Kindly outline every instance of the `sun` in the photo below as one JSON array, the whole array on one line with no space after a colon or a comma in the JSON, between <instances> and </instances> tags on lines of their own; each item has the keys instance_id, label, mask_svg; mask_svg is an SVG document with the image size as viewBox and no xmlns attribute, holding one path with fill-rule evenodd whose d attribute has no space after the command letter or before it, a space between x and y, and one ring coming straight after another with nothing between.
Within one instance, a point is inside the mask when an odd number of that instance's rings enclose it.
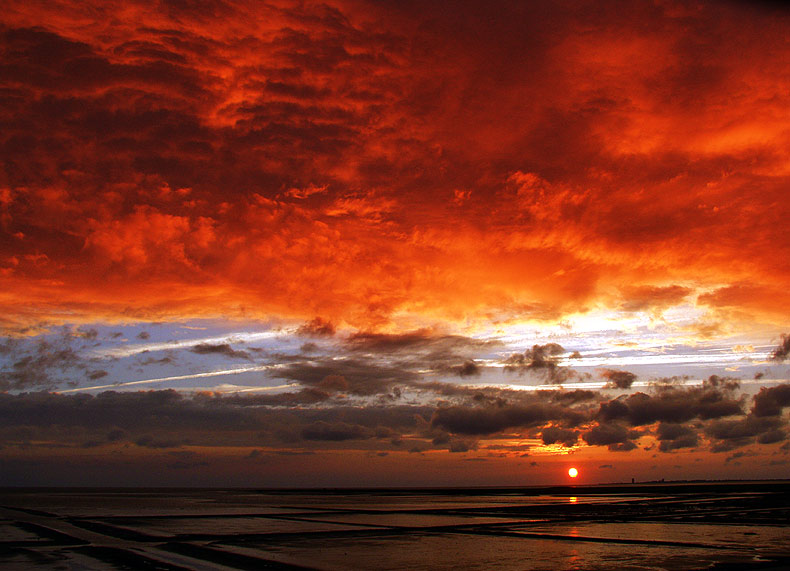
<instances>
[{"instance_id":1,"label":"sun","mask_svg":"<svg viewBox=\"0 0 790 571\"><path fill-rule=\"evenodd\" d=\"M577 469L573 467L568 470L568 474L571 478L575 478L577 477L579 473Z\"/></svg>"}]
</instances>

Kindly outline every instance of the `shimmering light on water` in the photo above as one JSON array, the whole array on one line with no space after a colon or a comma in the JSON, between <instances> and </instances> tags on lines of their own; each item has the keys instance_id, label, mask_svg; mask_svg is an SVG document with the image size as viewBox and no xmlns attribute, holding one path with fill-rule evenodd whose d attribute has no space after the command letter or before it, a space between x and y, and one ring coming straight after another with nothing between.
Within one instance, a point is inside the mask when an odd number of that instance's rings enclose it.
<instances>
[{"instance_id":1,"label":"shimmering light on water","mask_svg":"<svg viewBox=\"0 0 790 571\"><path fill-rule=\"evenodd\" d=\"M0 567L25 569L30 567L112 569L168 563L183 566L183 556L206 561L208 566L244 563L245 567L261 568L283 563L323 569L429 570L486 569L500 570L543 569L702 569L718 564L749 566L758 558L779 568L790 561L786 525L790 511L790 485L773 482L729 485L703 484L527 489L303 491L205 490L153 490L7 491L0 493Z\"/></svg>"}]
</instances>

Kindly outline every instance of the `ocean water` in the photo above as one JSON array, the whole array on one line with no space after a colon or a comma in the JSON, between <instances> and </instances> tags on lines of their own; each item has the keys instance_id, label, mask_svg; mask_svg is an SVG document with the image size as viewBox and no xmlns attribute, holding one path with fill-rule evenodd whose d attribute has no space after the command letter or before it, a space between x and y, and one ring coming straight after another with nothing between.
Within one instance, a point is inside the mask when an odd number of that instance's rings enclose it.
<instances>
[{"instance_id":1,"label":"ocean water","mask_svg":"<svg viewBox=\"0 0 790 571\"><path fill-rule=\"evenodd\" d=\"M415 490L276 490L0 489L0 569L368 569L375 570L426 569L535 570L790 569L790 485L786 482L742 482L734 483L680 483L578 487Z\"/></svg>"}]
</instances>

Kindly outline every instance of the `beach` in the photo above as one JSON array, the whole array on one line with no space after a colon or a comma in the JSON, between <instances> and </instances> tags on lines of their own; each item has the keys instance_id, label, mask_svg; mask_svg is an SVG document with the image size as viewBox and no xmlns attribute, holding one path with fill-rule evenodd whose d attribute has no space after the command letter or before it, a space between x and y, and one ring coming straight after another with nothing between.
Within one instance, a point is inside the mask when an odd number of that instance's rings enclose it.
<instances>
[{"instance_id":1,"label":"beach","mask_svg":"<svg viewBox=\"0 0 790 571\"><path fill-rule=\"evenodd\" d=\"M5 569L472 569L783 569L790 565L790 485L786 482L673 482L665 483L519 488L269 490L239 489L6 489L0 492L0 566Z\"/></svg>"}]
</instances>

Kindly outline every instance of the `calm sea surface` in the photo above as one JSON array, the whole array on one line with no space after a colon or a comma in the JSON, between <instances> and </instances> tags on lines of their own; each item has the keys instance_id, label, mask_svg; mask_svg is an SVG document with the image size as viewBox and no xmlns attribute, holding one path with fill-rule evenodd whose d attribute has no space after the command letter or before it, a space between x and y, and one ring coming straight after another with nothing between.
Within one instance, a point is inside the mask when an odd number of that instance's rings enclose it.
<instances>
[{"instance_id":1,"label":"calm sea surface","mask_svg":"<svg viewBox=\"0 0 790 571\"><path fill-rule=\"evenodd\" d=\"M786 482L743 482L735 483L682 483L511 489L383 490L170 490L34 489L0 490L0 569L378 569L478 569L483 570L540 569L638 570L659 569L790 569L790 485Z\"/></svg>"}]
</instances>

